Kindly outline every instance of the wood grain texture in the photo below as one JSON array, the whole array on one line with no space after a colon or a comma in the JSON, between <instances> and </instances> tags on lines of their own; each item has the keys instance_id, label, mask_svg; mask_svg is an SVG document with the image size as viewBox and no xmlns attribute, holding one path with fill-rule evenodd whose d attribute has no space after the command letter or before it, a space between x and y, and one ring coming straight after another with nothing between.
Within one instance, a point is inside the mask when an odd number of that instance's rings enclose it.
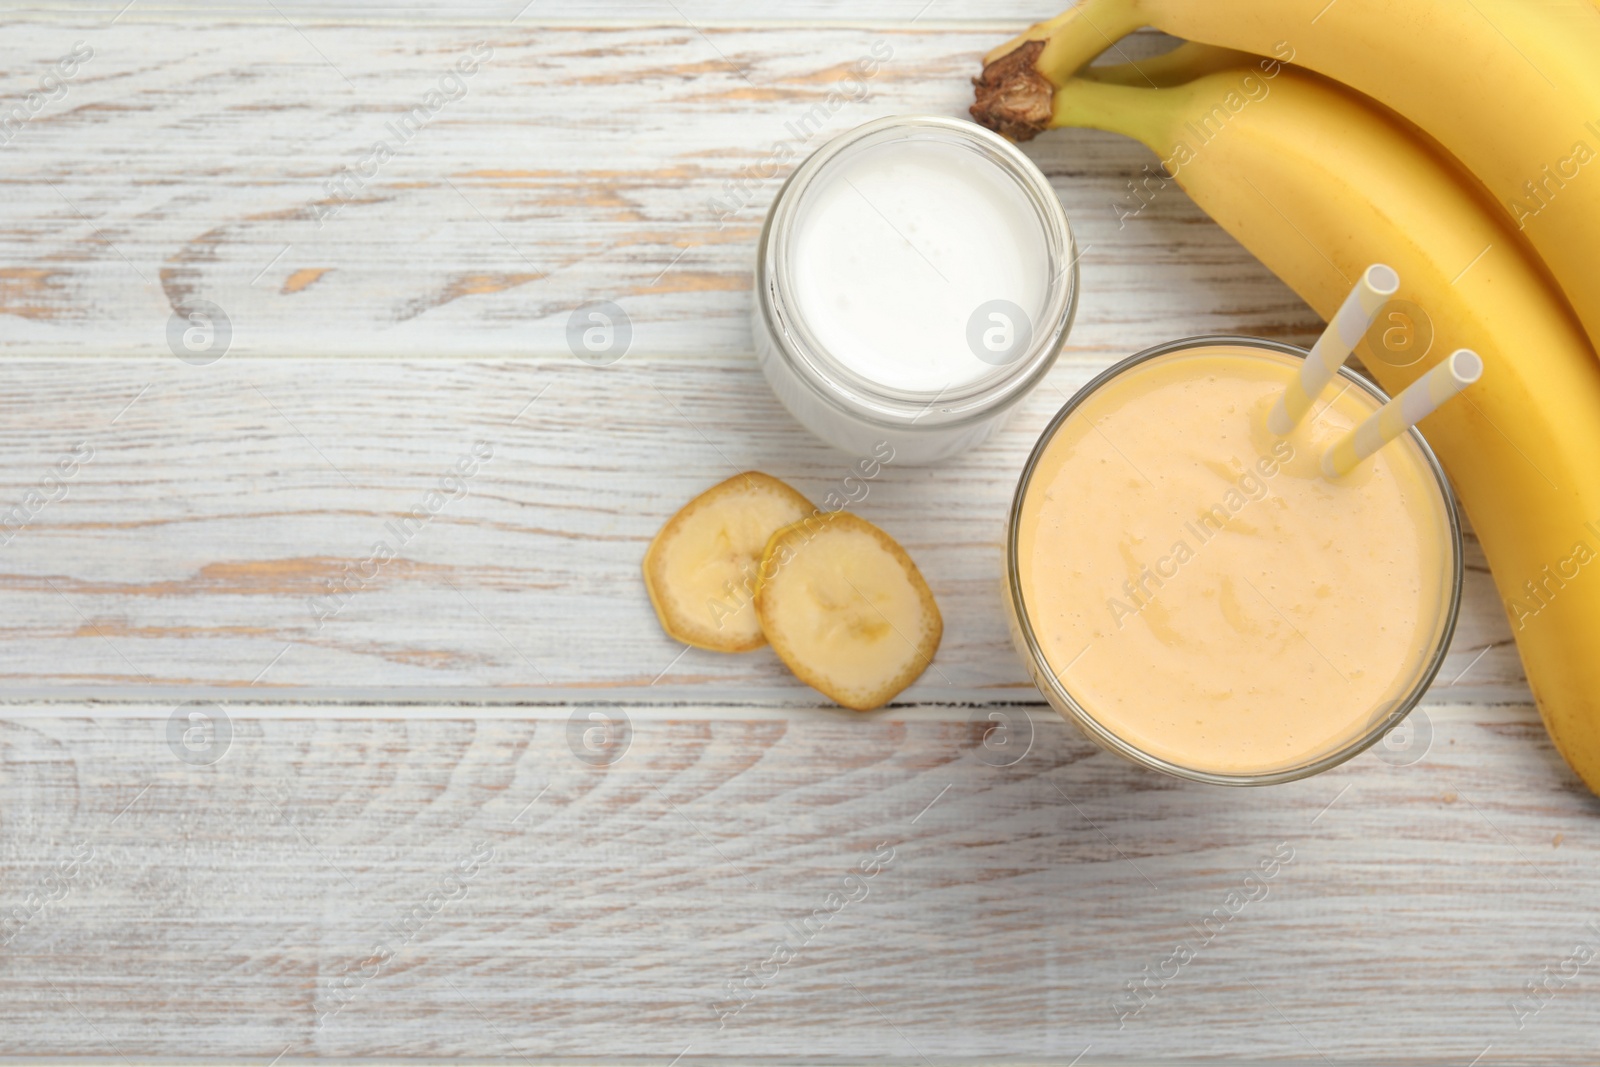
<instances>
[{"instance_id":1,"label":"wood grain texture","mask_svg":"<svg viewBox=\"0 0 1600 1067\"><path fill-rule=\"evenodd\" d=\"M687 497L738 468L763 468L821 499L852 460L811 440L776 405L748 355L750 259L761 217L787 166L769 161L881 114L964 112L978 54L1056 4L996 9L967 0L616 3L135 2L131 7L29 2L1 12L0 122L80 40L95 51L58 97L0 135L0 522L20 505L27 522L0 535L0 1057L279 1063L315 1060L678 1063L1244 1060L1556 1063L1593 1060L1600 1009L1589 972L1559 981L1576 946L1596 943L1596 804L1556 758L1538 722L1476 546L1456 646L1410 735L1308 782L1239 793L1162 779L1101 753L1037 702L1007 641L998 594L1003 517L1023 455L1062 400L1112 359L1183 334L1236 331L1309 343L1317 317L1174 189L1121 226L1114 206L1150 155L1111 135L1064 131L1026 146L1063 198L1083 252L1081 312L1063 361L999 436L939 469L887 467L855 509L905 541L941 599L947 635L936 665L899 706L864 717L825 708L764 652L734 658L681 648L656 627L636 571L646 540ZM493 447L465 485L320 627L313 606L478 443ZM596 299L618 303L634 328L626 358L598 369L573 358L565 336L572 310ZM372 174L334 186L481 41L493 55ZM200 299L219 306L233 334L225 357L203 366L175 359L167 330ZM752 993L728 990L809 919L820 931ZM1126 986L1216 930L1142 1005ZM1283 848L1294 855L1232 914L1229 896ZM862 83L850 67L877 44L893 56ZM869 879L845 880L883 844L894 857Z\"/></svg>"},{"instance_id":2,"label":"wood grain texture","mask_svg":"<svg viewBox=\"0 0 1600 1067\"><path fill-rule=\"evenodd\" d=\"M0 694L39 697L66 687L121 693L154 686L175 699L191 686L279 698L331 693L543 700L620 686L634 699L817 703L817 695L793 679L768 650L735 656L684 648L661 632L642 586L638 566L650 536L687 498L740 469L765 469L819 501L838 489L853 459L817 443L786 415L749 362L624 361L598 369L571 359L555 362L227 360L204 369L168 362L28 360L0 366L0 502L21 501L80 440L95 454L0 552L0 591L10 608L0 644ZM936 663L905 696L912 703L1036 698L1008 637L999 593L1005 520L1018 471L1046 419L1099 365L1074 359L1060 367L1000 434L975 451L939 468L885 468L853 510L902 540L931 584L947 623ZM1475 548L1464 615L1438 691L1447 698L1528 699L1505 619ZM400 544L398 527L479 440L493 448L460 495ZM341 611L322 619L329 595L334 585L350 590ZM398 545L398 559L371 566L376 541Z\"/></svg>"},{"instance_id":3,"label":"wood grain texture","mask_svg":"<svg viewBox=\"0 0 1600 1067\"><path fill-rule=\"evenodd\" d=\"M1245 794L1160 779L1095 750L1058 719L1036 713L1031 750L1007 768L984 763L980 726L874 717L774 722L636 716L621 760L594 767L573 757L564 708L534 722L234 720L232 745L215 765L187 766L168 750L164 723L65 716L0 724L0 906L21 907L63 858L92 853L0 951L0 1051L16 1056L59 1052L63 1041L100 1058L396 1057L679 1062L1048 1060L1141 1061L1155 1057L1325 1062L1526 1062L1589 1058L1600 1011L1586 972L1517 1024L1516 997L1580 944L1592 943L1600 870L1595 800L1563 773L1530 709L1432 708L1432 746L1414 766L1391 767L1372 753L1314 780ZM1124 984L1159 966L1275 853L1290 859L1226 920L1210 919L1211 939L1118 1028ZM726 1020L727 985L816 912L814 937ZM872 878L845 880L883 844L894 856ZM471 877L449 872L482 845L494 851ZM836 889L858 897L831 913Z\"/></svg>"}]
</instances>

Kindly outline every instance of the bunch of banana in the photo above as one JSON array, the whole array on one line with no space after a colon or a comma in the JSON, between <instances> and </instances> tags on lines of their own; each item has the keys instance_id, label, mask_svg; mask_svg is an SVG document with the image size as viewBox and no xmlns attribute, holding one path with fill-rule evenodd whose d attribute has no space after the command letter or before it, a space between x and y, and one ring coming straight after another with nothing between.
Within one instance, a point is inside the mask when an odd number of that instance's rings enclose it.
<instances>
[{"instance_id":1,"label":"bunch of banana","mask_svg":"<svg viewBox=\"0 0 1600 1067\"><path fill-rule=\"evenodd\" d=\"M1189 45L1150 63L1091 69L1054 90L1046 126L1082 126L1115 131L1142 141L1159 155L1177 185L1325 317L1333 314L1367 263L1386 262L1397 270L1404 285L1395 298L1420 306L1436 331L1428 356L1404 367L1369 346L1357 349L1370 373L1393 395L1460 346L1477 350L1487 366L1482 380L1421 424L1448 471L1490 564L1545 723L1560 753L1593 791L1600 792L1600 597L1600 362L1534 253L1468 174L1418 137L1408 123L1332 82L1269 60Z\"/></svg>"},{"instance_id":2,"label":"bunch of banana","mask_svg":"<svg viewBox=\"0 0 1600 1067\"><path fill-rule=\"evenodd\" d=\"M695 497L660 529L642 561L646 587L662 625L671 637L698 647L727 652L749 651L768 643L797 677L841 705L863 711L879 707L912 683L930 663L942 636L942 620L931 591L917 568L898 543L873 524L845 512L823 512L785 482L753 470L734 476Z\"/></svg>"},{"instance_id":3,"label":"bunch of banana","mask_svg":"<svg viewBox=\"0 0 1600 1067\"><path fill-rule=\"evenodd\" d=\"M988 54L973 118L1020 141L1051 124L1053 93L1116 39L1147 25L1190 41L1269 56L1321 73L1393 109L1442 145L1481 182L1506 220L1523 232L1556 279L1594 343L1600 348L1600 273L1595 262L1600 243L1600 28L1600 7L1592 0L1265 0L1085 0Z\"/></svg>"}]
</instances>

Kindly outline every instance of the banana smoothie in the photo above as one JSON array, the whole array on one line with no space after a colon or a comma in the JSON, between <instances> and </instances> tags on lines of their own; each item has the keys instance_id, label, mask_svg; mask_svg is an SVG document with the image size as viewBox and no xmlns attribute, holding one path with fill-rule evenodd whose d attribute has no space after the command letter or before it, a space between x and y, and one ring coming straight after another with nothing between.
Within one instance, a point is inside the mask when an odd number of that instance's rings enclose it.
<instances>
[{"instance_id":1,"label":"banana smoothie","mask_svg":"<svg viewBox=\"0 0 1600 1067\"><path fill-rule=\"evenodd\" d=\"M1318 469L1326 448L1381 406L1381 400L1351 378L1337 378L1295 432L1281 439L1267 429L1267 415L1301 361L1286 345L1196 342L1135 359L1079 396L1046 432L1020 485L1008 547L1015 633L1046 697L1105 744L1167 771L1235 781L1292 778L1354 753L1407 710L1433 675L1453 624L1460 555L1453 511L1431 455L1408 436L1372 456L1346 477L1330 481Z\"/></svg>"}]
</instances>

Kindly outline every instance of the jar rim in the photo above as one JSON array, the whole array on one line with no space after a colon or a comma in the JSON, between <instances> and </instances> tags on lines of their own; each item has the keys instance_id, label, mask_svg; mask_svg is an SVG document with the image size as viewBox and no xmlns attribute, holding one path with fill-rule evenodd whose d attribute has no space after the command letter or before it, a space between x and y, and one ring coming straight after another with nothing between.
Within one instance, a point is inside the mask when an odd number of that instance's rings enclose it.
<instances>
[{"instance_id":1,"label":"jar rim","mask_svg":"<svg viewBox=\"0 0 1600 1067\"><path fill-rule=\"evenodd\" d=\"M1448 479L1434 452L1416 426L1403 435L1417 448L1439 489L1449 529L1447 541L1451 557L1448 597L1435 646L1411 688L1393 704L1387 715L1376 716L1367 729L1333 752L1297 765L1270 771L1227 773L1188 767L1142 750L1105 727L1071 694L1050 667L1040 644L1022 592L1018 550L1023 502L1038 465L1056 433L1089 396L1130 369L1145 362L1182 351L1223 346L1255 348L1306 359L1309 351L1278 341L1234 335L1197 335L1161 344L1119 360L1079 389L1045 425L1020 474L1008 518L1005 546L1006 589L1018 633L1025 644L1030 674L1048 702L1101 746L1139 764L1170 775L1209 784L1239 786L1270 785L1309 777L1341 764L1372 746L1417 707L1443 665L1457 624L1464 583L1464 543L1456 501ZM1381 405L1391 399L1377 384L1347 365L1340 365L1338 375L1367 393Z\"/></svg>"},{"instance_id":2,"label":"jar rim","mask_svg":"<svg viewBox=\"0 0 1600 1067\"><path fill-rule=\"evenodd\" d=\"M958 426L993 416L1015 403L1041 380L1058 356L1075 317L1078 294L1077 247L1065 211L1045 176L1014 144L974 123L949 117L912 115L881 118L841 133L819 147L793 171L778 190L764 223L757 250L755 287L760 313L776 350L809 389L832 406L852 416L886 428ZM900 390L881 385L851 370L819 344L795 307L785 254L798 213L813 182L837 159L899 138L943 140L972 148L1006 172L1026 198L1041 224L1050 275L1040 321L1049 328L1035 330L1027 353L1004 368L1005 373L987 375L959 388L933 391Z\"/></svg>"}]
</instances>

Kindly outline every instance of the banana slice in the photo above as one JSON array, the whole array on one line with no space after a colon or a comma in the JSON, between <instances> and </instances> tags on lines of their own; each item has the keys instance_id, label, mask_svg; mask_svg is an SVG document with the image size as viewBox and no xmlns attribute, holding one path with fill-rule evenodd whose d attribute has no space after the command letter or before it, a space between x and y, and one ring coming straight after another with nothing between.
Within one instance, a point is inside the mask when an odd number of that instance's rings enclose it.
<instances>
[{"instance_id":1,"label":"banana slice","mask_svg":"<svg viewBox=\"0 0 1600 1067\"><path fill-rule=\"evenodd\" d=\"M815 506L789 485L762 472L741 473L703 492L682 508L655 536L645 554L643 568L646 587L661 624L669 635L688 644L716 651L739 652L755 649L766 643L753 603L759 558L773 532L816 512Z\"/></svg>"},{"instance_id":2,"label":"banana slice","mask_svg":"<svg viewBox=\"0 0 1600 1067\"><path fill-rule=\"evenodd\" d=\"M913 682L931 662L942 636L942 620L934 598L920 572L898 543L871 523L842 511L805 519L776 532L765 549L755 596L759 622L774 650L797 677L845 707L863 711L878 708Z\"/></svg>"}]
</instances>

